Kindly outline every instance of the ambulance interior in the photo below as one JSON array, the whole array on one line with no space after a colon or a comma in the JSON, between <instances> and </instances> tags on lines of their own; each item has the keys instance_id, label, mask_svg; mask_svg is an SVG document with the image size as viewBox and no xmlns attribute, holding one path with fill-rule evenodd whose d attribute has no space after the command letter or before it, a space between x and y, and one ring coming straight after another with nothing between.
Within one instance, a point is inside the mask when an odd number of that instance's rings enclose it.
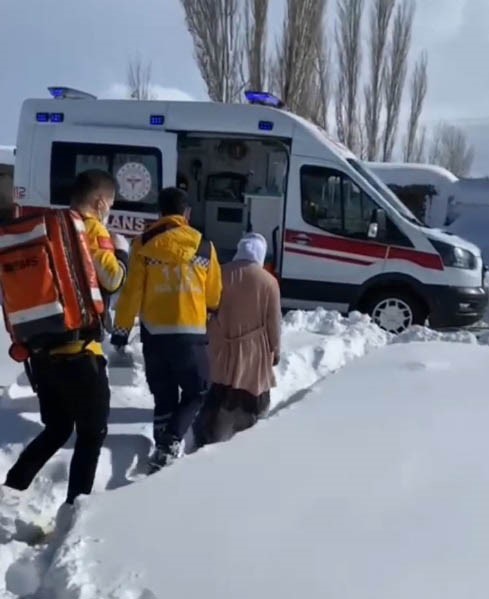
<instances>
[{"instance_id":1,"label":"ambulance interior","mask_svg":"<svg viewBox=\"0 0 489 599\"><path fill-rule=\"evenodd\" d=\"M244 139L216 137L204 137L185 135L179 139L177 176L178 182L187 188L192 209L191 224L214 243L221 262L226 262L233 258L238 241L244 233L252 231L262 234L266 238L268 247L267 262L278 269L280 257L280 246L285 203L286 179L288 167L288 146L279 139Z\"/></svg>"}]
</instances>

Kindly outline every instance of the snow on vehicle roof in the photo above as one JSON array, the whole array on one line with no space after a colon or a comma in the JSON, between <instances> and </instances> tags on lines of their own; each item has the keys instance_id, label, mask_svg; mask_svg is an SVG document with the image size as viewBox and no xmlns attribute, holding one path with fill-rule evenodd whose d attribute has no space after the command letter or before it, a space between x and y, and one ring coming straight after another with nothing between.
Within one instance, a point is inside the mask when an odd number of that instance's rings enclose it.
<instances>
[{"instance_id":1,"label":"snow on vehicle roof","mask_svg":"<svg viewBox=\"0 0 489 599\"><path fill-rule=\"evenodd\" d=\"M14 149L15 151L15 146L0 145L0 164L5 165L14 165L15 160Z\"/></svg>"},{"instance_id":2,"label":"snow on vehicle roof","mask_svg":"<svg viewBox=\"0 0 489 599\"><path fill-rule=\"evenodd\" d=\"M436 165L419 163L396 163L374 162L366 162L369 168L378 174L384 181L389 179L389 183L402 185L413 184L421 184L452 183L458 181L457 177L447 169Z\"/></svg>"}]
</instances>

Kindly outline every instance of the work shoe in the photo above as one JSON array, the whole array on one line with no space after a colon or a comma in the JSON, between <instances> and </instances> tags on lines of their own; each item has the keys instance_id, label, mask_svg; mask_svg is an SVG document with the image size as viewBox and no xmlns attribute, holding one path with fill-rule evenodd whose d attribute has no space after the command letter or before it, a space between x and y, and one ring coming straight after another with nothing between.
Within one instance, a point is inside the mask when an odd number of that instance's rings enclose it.
<instances>
[{"instance_id":1,"label":"work shoe","mask_svg":"<svg viewBox=\"0 0 489 599\"><path fill-rule=\"evenodd\" d=\"M152 474L164 467L172 464L180 455L181 443L177 438L173 438L163 445L160 445L156 447L149 460L149 469L148 474Z\"/></svg>"}]
</instances>

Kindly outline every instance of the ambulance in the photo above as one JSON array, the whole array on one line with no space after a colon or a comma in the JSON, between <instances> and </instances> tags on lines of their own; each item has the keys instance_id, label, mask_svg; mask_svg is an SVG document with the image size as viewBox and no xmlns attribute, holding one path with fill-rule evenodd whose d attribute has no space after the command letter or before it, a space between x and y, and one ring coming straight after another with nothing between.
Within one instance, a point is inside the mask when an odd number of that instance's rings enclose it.
<instances>
[{"instance_id":1,"label":"ambulance","mask_svg":"<svg viewBox=\"0 0 489 599\"><path fill-rule=\"evenodd\" d=\"M186 188L192 208L191 224L215 244L222 263L232 258L238 240L247 231L264 234L269 247L268 266L279 280L284 309L311 309L319 306L345 313L355 310L370 314L375 324L397 334L414 324L429 322L433 328L460 327L478 322L484 313L488 299L480 250L469 242L423 225L353 153L328 137L323 129L286 110L279 98L265 92L247 91L244 104L222 104L213 102L101 100L88 93L65 87L50 87L51 98L24 101L19 124L14 179L16 201L20 204L64 206L69 202L69 188L75 176L84 169L99 168L109 171L118 182L116 201L109 225L113 231L130 236L140 234L148 223L157 218L157 194L162 187L179 185Z\"/></svg>"}]
</instances>

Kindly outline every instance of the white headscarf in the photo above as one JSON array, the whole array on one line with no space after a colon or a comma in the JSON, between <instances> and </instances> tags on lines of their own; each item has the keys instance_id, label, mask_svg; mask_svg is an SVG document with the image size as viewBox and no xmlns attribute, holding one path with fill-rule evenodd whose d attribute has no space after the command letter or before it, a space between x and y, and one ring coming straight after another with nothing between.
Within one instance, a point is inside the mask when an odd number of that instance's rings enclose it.
<instances>
[{"instance_id":1,"label":"white headscarf","mask_svg":"<svg viewBox=\"0 0 489 599\"><path fill-rule=\"evenodd\" d=\"M260 233L248 233L238 242L237 251L234 257L234 261L242 260L256 263L263 267L267 252L267 241Z\"/></svg>"}]
</instances>

